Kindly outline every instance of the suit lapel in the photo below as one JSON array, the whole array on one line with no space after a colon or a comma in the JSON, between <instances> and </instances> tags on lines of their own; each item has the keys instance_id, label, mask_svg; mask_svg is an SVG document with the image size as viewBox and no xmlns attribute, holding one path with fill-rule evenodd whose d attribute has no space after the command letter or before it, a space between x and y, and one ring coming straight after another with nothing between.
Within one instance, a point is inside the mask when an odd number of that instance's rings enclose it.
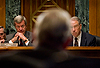
<instances>
[{"instance_id":1,"label":"suit lapel","mask_svg":"<svg viewBox=\"0 0 100 68\"><path fill-rule=\"evenodd\" d=\"M29 34L30 35L28 31L26 31L24 35L26 38L29 38Z\"/></svg>"},{"instance_id":2,"label":"suit lapel","mask_svg":"<svg viewBox=\"0 0 100 68\"><path fill-rule=\"evenodd\" d=\"M81 42L81 46L85 46L87 42L86 41L86 35L82 30Z\"/></svg>"}]
</instances>

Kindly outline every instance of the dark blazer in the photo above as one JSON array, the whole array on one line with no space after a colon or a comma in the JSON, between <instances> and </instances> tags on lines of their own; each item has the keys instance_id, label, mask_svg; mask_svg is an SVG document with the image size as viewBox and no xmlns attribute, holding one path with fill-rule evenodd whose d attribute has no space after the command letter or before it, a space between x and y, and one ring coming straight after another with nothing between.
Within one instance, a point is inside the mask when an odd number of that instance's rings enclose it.
<instances>
[{"instance_id":1,"label":"dark blazer","mask_svg":"<svg viewBox=\"0 0 100 68\"><path fill-rule=\"evenodd\" d=\"M24 35L29 41L30 41L28 45L31 46L33 41L32 37L33 39L32 34L32 32L26 31ZM6 36L6 43L7 43L15 36L16 32L11 34L10 34ZM19 45L19 41L17 40L13 43L18 43ZM24 41L22 41L24 47L25 46L26 46Z\"/></svg>"},{"instance_id":2,"label":"dark blazer","mask_svg":"<svg viewBox=\"0 0 100 68\"><path fill-rule=\"evenodd\" d=\"M82 31L81 40L80 46L96 46L96 40L95 36L92 35L88 33ZM73 38L72 41L70 45L71 46L73 46Z\"/></svg>"}]
</instances>

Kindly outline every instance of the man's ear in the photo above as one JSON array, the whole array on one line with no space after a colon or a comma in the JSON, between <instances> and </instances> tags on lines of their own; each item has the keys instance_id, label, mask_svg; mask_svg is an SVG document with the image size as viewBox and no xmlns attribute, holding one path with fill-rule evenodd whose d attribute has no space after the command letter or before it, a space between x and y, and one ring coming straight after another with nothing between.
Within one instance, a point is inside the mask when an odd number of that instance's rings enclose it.
<instances>
[{"instance_id":1,"label":"man's ear","mask_svg":"<svg viewBox=\"0 0 100 68\"><path fill-rule=\"evenodd\" d=\"M80 31L82 28L82 24L80 24Z\"/></svg>"},{"instance_id":2,"label":"man's ear","mask_svg":"<svg viewBox=\"0 0 100 68\"><path fill-rule=\"evenodd\" d=\"M64 49L70 45L72 41L72 37L68 37L68 38L63 45L63 47Z\"/></svg>"}]
</instances>

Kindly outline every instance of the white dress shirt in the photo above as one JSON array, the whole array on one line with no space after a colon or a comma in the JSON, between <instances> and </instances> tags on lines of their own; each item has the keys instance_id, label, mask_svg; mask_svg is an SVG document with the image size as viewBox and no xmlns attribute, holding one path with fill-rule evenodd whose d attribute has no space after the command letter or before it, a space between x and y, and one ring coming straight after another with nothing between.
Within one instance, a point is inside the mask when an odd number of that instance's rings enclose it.
<instances>
[{"instance_id":1,"label":"white dress shirt","mask_svg":"<svg viewBox=\"0 0 100 68\"><path fill-rule=\"evenodd\" d=\"M25 42L26 46L28 46L29 42L29 40L26 44ZM9 43L13 43L10 39ZM19 42L20 44L20 41Z\"/></svg>"},{"instance_id":2,"label":"white dress shirt","mask_svg":"<svg viewBox=\"0 0 100 68\"><path fill-rule=\"evenodd\" d=\"M82 33L81 31L78 37L77 36L78 45L80 48L81 38ZM75 41L75 37L73 35L73 46L74 48Z\"/></svg>"}]
</instances>

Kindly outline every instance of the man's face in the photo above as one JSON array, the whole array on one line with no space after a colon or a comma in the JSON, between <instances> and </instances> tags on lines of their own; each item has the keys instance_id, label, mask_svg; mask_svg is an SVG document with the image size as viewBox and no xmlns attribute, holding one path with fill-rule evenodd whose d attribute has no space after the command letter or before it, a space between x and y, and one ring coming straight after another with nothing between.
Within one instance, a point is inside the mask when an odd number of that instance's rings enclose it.
<instances>
[{"instance_id":1,"label":"man's face","mask_svg":"<svg viewBox=\"0 0 100 68\"><path fill-rule=\"evenodd\" d=\"M5 34L3 30L3 28L1 28L0 31L0 40L1 40L5 38Z\"/></svg>"},{"instance_id":2,"label":"man's face","mask_svg":"<svg viewBox=\"0 0 100 68\"><path fill-rule=\"evenodd\" d=\"M79 21L74 20L76 21L71 21L71 32L74 37L78 37L78 36L80 33L82 26L82 25L77 22Z\"/></svg>"},{"instance_id":3,"label":"man's face","mask_svg":"<svg viewBox=\"0 0 100 68\"><path fill-rule=\"evenodd\" d=\"M26 30L26 26L24 20L20 23L16 23L15 21L15 27L18 33L19 32L24 34Z\"/></svg>"}]
</instances>

